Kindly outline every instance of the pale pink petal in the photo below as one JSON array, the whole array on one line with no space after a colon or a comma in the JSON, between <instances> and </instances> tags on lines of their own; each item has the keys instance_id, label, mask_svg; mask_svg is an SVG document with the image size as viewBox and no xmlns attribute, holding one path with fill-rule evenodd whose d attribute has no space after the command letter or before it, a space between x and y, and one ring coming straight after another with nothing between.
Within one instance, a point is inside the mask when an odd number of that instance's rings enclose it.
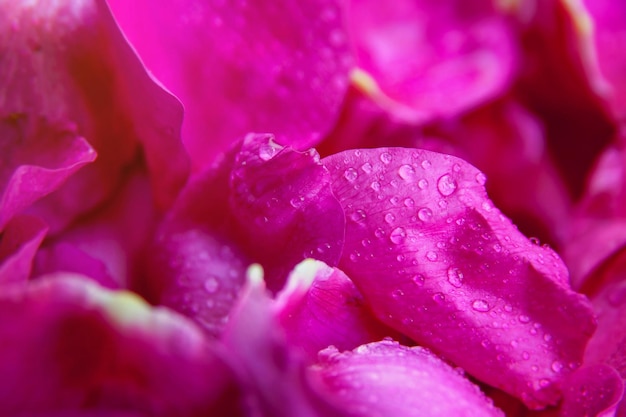
<instances>
[{"instance_id":1,"label":"pale pink petal","mask_svg":"<svg viewBox=\"0 0 626 417\"><path fill-rule=\"evenodd\" d=\"M315 359L319 351L332 345L341 351L353 349L362 344L381 340L385 337L400 337L397 333L384 325L376 319L366 305L361 294L347 276L339 269L330 267L322 262L310 259L299 263L290 275L285 288L277 295L275 306L278 321L285 332L288 343L292 346L300 348L310 359Z\"/></svg>"},{"instance_id":2,"label":"pale pink petal","mask_svg":"<svg viewBox=\"0 0 626 417\"><path fill-rule=\"evenodd\" d=\"M602 417L613 416L622 397L624 389L624 383L622 377L611 367L605 365L584 366L571 374L564 384L563 397L558 416L565 417L587 417L591 416Z\"/></svg>"},{"instance_id":3,"label":"pale pink petal","mask_svg":"<svg viewBox=\"0 0 626 417\"><path fill-rule=\"evenodd\" d=\"M382 148L342 152L321 161L331 171L334 192L344 208L347 217L345 246L340 267L350 276L380 320L440 354L480 380L522 399L528 406L537 408L556 401L559 396L559 384L565 375L580 364L586 343L594 329L594 321L588 300L570 289L566 268L553 250L530 243L490 202L484 189L485 175L459 158L416 149Z\"/></svg>"},{"instance_id":4,"label":"pale pink petal","mask_svg":"<svg viewBox=\"0 0 626 417\"><path fill-rule=\"evenodd\" d=\"M500 94L509 87L515 71L517 53L512 32L504 17L491 2L482 0L469 3L461 0L450 0L437 2L400 0L389 2L358 0L351 3L349 18L350 28L356 47L358 65L371 75L384 94L396 102L396 107L404 107L403 112L408 108L421 117L455 116Z\"/></svg>"},{"instance_id":5,"label":"pale pink petal","mask_svg":"<svg viewBox=\"0 0 626 417\"><path fill-rule=\"evenodd\" d=\"M256 262L261 263L266 271L268 285L273 291L281 288L290 270L300 261L309 257L321 260L332 266L336 265L341 255L345 221L342 208L332 192L330 175L327 170L319 161L319 156L315 150L302 153L277 145L271 135L251 135L247 136L237 156L231 178L230 204L233 215L238 222L245 240L241 242Z\"/></svg>"},{"instance_id":6,"label":"pale pink petal","mask_svg":"<svg viewBox=\"0 0 626 417\"><path fill-rule=\"evenodd\" d=\"M360 346L354 350L341 353L335 348L330 348L320 353L320 362L311 369L321 377L328 389L352 416L366 417L411 416L429 417L442 416L503 416L502 411L498 410L479 388L464 377L462 371L455 370L431 352L421 347L408 348L392 341L383 341Z\"/></svg>"},{"instance_id":7,"label":"pale pink petal","mask_svg":"<svg viewBox=\"0 0 626 417\"><path fill-rule=\"evenodd\" d=\"M227 394L233 377L225 364L215 355L200 329L167 309L153 309L132 293L107 291L81 276L59 275L46 277L34 282L26 288L5 286L0 294L0 370L3 376L0 382L0 414L8 416L35 413L87 410L127 410L155 416L201 416L210 414L220 397Z\"/></svg>"},{"instance_id":8,"label":"pale pink petal","mask_svg":"<svg viewBox=\"0 0 626 417\"><path fill-rule=\"evenodd\" d=\"M172 0L127 2L116 0L110 2L116 18L148 67L167 87L183 101L186 109L183 136L196 169L202 169L232 143L251 131L275 133L279 142L305 150L316 143L335 121L348 83L347 78L352 62L343 22L342 3L334 0L324 0L222 3L218 2L180 2Z\"/></svg>"},{"instance_id":9,"label":"pale pink petal","mask_svg":"<svg viewBox=\"0 0 626 417\"><path fill-rule=\"evenodd\" d=\"M0 235L0 284L9 283L25 283L28 279L30 275L34 258L37 251L47 232L47 226L37 218L21 215L14 218L10 221L5 229Z\"/></svg>"}]
</instances>

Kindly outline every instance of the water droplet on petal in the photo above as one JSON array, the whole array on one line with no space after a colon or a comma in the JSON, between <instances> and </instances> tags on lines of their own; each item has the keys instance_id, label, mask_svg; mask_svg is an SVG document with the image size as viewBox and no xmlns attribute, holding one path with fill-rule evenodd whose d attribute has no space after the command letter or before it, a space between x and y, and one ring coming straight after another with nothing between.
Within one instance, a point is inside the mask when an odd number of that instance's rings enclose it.
<instances>
[{"instance_id":1,"label":"water droplet on petal","mask_svg":"<svg viewBox=\"0 0 626 417\"><path fill-rule=\"evenodd\" d=\"M422 208L418 210L418 218L423 221L426 222L430 221L432 219L433 213L429 208Z\"/></svg>"},{"instance_id":2,"label":"water droplet on petal","mask_svg":"<svg viewBox=\"0 0 626 417\"><path fill-rule=\"evenodd\" d=\"M472 308L477 311L481 312L485 312L489 311L489 304L484 300L474 300L472 304Z\"/></svg>"},{"instance_id":3,"label":"water droplet on petal","mask_svg":"<svg viewBox=\"0 0 626 417\"><path fill-rule=\"evenodd\" d=\"M427 160L423 160L421 163L422 168L424 169L428 169L432 166L431 162Z\"/></svg>"},{"instance_id":4,"label":"water droplet on petal","mask_svg":"<svg viewBox=\"0 0 626 417\"><path fill-rule=\"evenodd\" d=\"M564 366L562 362L558 361L554 361L551 366L551 368L555 373L559 373L563 370Z\"/></svg>"},{"instance_id":5,"label":"water droplet on petal","mask_svg":"<svg viewBox=\"0 0 626 417\"><path fill-rule=\"evenodd\" d=\"M397 299L403 296L404 294L404 292L400 289L394 289L391 294L394 299Z\"/></svg>"},{"instance_id":6,"label":"water droplet on petal","mask_svg":"<svg viewBox=\"0 0 626 417\"><path fill-rule=\"evenodd\" d=\"M377 238L381 238L385 235L385 231L381 228L377 228L374 233L374 234Z\"/></svg>"},{"instance_id":7,"label":"water droplet on petal","mask_svg":"<svg viewBox=\"0 0 626 417\"><path fill-rule=\"evenodd\" d=\"M271 144L264 144L259 147L259 156L263 161L267 161L271 159L275 156L278 151L278 147Z\"/></svg>"},{"instance_id":8,"label":"water droplet on petal","mask_svg":"<svg viewBox=\"0 0 626 417\"><path fill-rule=\"evenodd\" d=\"M398 171L398 175L403 179L406 181L413 181L415 177L415 172L414 168L410 165L405 164L400 167Z\"/></svg>"},{"instance_id":9,"label":"water droplet on petal","mask_svg":"<svg viewBox=\"0 0 626 417\"><path fill-rule=\"evenodd\" d=\"M454 164L453 167L453 171L455 172L459 172L461 170L461 166L458 164Z\"/></svg>"},{"instance_id":10,"label":"water droplet on petal","mask_svg":"<svg viewBox=\"0 0 626 417\"><path fill-rule=\"evenodd\" d=\"M418 182L418 187L421 189L426 189L424 188L428 187L428 181L425 179L420 179Z\"/></svg>"},{"instance_id":11,"label":"water droplet on petal","mask_svg":"<svg viewBox=\"0 0 626 417\"><path fill-rule=\"evenodd\" d=\"M451 176L450 174L445 174L439 178L437 183L437 187L440 193L444 196L449 196L455 192L457 188L457 184L455 180Z\"/></svg>"},{"instance_id":12,"label":"water droplet on petal","mask_svg":"<svg viewBox=\"0 0 626 417\"><path fill-rule=\"evenodd\" d=\"M439 293L435 293L432 298L437 304L441 304L445 302L445 296L443 293L437 292Z\"/></svg>"},{"instance_id":13,"label":"water droplet on petal","mask_svg":"<svg viewBox=\"0 0 626 417\"><path fill-rule=\"evenodd\" d=\"M448 278L448 282L452 285L457 288L460 288L463 284L463 278L464 278L463 274L458 268L452 267L450 268L449 268L447 272Z\"/></svg>"},{"instance_id":14,"label":"water droplet on petal","mask_svg":"<svg viewBox=\"0 0 626 417\"><path fill-rule=\"evenodd\" d=\"M352 182L357 179L358 175L357 171L353 168L349 168L344 171L344 176L348 181Z\"/></svg>"},{"instance_id":15,"label":"water droplet on petal","mask_svg":"<svg viewBox=\"0 0 626 417\"><path fill-rule=\"evenodd\" d=\"M218 280L214 277L209 277L204 283L204 288L208 293L212 293L216 292L219 286L219 284Z\"/></svg>"},{"instance_id":16,"label":"water droplet on petal","mask_svg":"<svg viewBox=\"0 0 626 417\"><path fill-rule=\"evenodd\" d=\"M379 182L373 181L370 186L372 189L373 190L377 192L379 191L381 187Z\"/></svg>"},{"instance_id":17,"label":"water droplet on petal","mask_svg":"<svg viewBox=\"0 0 626 417\"><path fill-rule=\"evenodd\" d=\"M389 225L390 224L394 223L396 219L395 217L396 216L391 213L387 213L384 217L385 223L386 221Z\"/></svg>"},{"instance_id":18,"label":"water droplet on petal","mask_svg":"<svg viewBox=\"0 0 626 417\"><path fill-rule=\"evenodd\" d=\"M417 285L419 286L423 286L425 281L425 279L423 275L421 274L417 274L412 277L412 281Z\"/></svg>"},{"instance_id":19,"label":"water droplet on petal","mask_svg":"<svg viewBox=\"0 0 626 417\"><path fill-rule=\"evenodd\" d=\"M367 216L364 210L360 209L359 209L352 213L350 217L354 222L359 222L364 220Z\"/></svg>"},{"instance_id":20,"label":"water droplet on petal","mask_svg":"<svg viewBox=\"0 0 626 417\"><path fill-rule=\"evenodd\" d=\"M364 172L368 174L372 172L373 167L372 166L368 161L361 166L361 168Z\"/></svg>"},{"instance_id":21,"label":"water droplet on petal","mask_svg":"<svg viewBox=\"0 0 626 417\"><path fill-rule=\"evenodd\" d=\"M437 261L438 257L437 253L433 251L428 251L426 254L426 258L430 261L432 262Z\"/></svg>"},{"instance_id":22,"label":"water droplet on petal","mask_svg":"<svg viewBox=\"0 0 626 417\"><path fill-rule=\"evenodd\" d=\"M518 320L522 323L529 323L530 321L530 317L526 315L520 315L518 318Z\"/></svg>"},{"instance_id":23,"label":"water droplet on petal","mask_svg":"<svg viewBox=\"0 0 626 417\"><path fill-rule=\"evenodd\" d=\"M380 155L380 159L384 164L388 164L391 162L392 158L391 154L385 152Z\"/></svg>"},{"instance_id":24,"label":"water droplet on petal","mask_svg":"<svg viewBox=\"0 0 626 417\"><path fill-rule=\"evenodd\" d=\"M403 227L397 227L391 232L390 236L390 240L395 244L399 244L403 242L407 236L406 231Z\"/></svg>"},{"instance_id":25,"label":"water droplet on petal","mask_svg":"<svg viewBox=\"0 0 626 417\"><path fill-rule=\"evenodd\" d=\"M479 185L485 185L487 179L485 175L483 173L480 173L476 174L476 180Z\"/></svg>"},{"instance_id":26,"label":"water droplet on petal","mask_svg":"<svg viewBox=\"0 0 626 417\"><path fill-rule=\"evenodd\" d=\"M297 196L299 197L295 197L290 200L290 203L293 208L297 208L301 207L304 202L305 198L302 196Z\"/></svg>"},{"instance_id":27,"label":"water droplet on petal","mask_svg":"<svg viewBox=\"0 0 626 417\"><path fill-rule=\"evenodd\" d=\"M414 200L411 198L406 198L403 203L404 203L405 207L413 207L414 205Z\"/></svg>"}]
</instances>

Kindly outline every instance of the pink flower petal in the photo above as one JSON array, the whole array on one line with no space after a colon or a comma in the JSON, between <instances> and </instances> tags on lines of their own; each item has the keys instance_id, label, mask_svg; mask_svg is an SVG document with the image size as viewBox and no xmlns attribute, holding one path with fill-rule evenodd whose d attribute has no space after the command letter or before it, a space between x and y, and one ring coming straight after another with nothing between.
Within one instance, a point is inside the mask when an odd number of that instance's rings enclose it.
<instances>
[{"instance_id":1,"label":"pink flower petal","mask_svg":"<svg viewBox=\"0 0 626 417\"><path fill-rule=\"evenodd\" d=\"M503 416L502 412L493 406L492 402L473 384L457 371L426 349L419 347L408 348L392 341L383 341L360 346L353 351L341 353L334 348L330 348L320 353L320 363L312 368L314 372L318 373L330 392L334 393L338 402L342 402L350 415L363 417L410 416Z\"/></svg>"},{"instance_id":2,"label":"pink flower petal","mask_svg":"<svg viewBox=\"0 0 626 417\"><path fill-rule=\"evenodd\" d=\"M254 260L262 264L267 272L267 281L273 291L281 287L289 272L297 263L308 257L316 258L332 266L336 265L341 255L345 221L341 206L331 191L330 176L326 168L319 163L319 156L315 150L299 153L290 148L284 148L274 142L271 135L249 135L245 140L237 156L231 178L230 204L233 214L247 238L246 247Z\"/></svg>"},{"instance_id":3,"label":"pink flower petal","mask_svg":"<svg viewBox=\"0 0 626 417\"><path fill-rule=\"evenodd\" d=\"M120 24L150 70L184 102L186 108L183 135L196 169L204 167L231 143L251 131L276 133L278 141L305 150L315 144L334 122L346 89L348 72L352 64L339 1L329 0L230 3L226 6L217 2L181 2L169 0L132 2L116 0L109 2Z\"/></svg>"},{"instance_id":4,"label":"pink flower petal","mask_svg":"<svg viewBox=\"0 0 626 417\"><path fill-rule=\"evenodd\" d=\"M457 115L500 94L510 83L515 68L516 54L513 35L504 18L490 1L475 1L470 4L453 0L438 2L404 0L391 2L361 0L352 2L349 16L351 31L356 45L358 65L371 75L386 95L402 106L409 108L417 114L433 117Z\"/></svg>"},{"instance_id":5,"label":"pink flower petal","mask_svg":"<svg viewBox=\"0 0 626 417\"><path fill-rule=\"evenodd\" d=\"M371 150L347 151L324 159L323 164L331 171L334 193L346 211L346 241L340 267L351 277L380 320L460 366L473 376L521 399L530 407L540 407L558 400L558 384L567 373L581 361L584 348L595 326L588 301L569 287L566 269L556 254L549 249L532 244L490 202L484 189L485 176L462 160L446 155L414 149L382 148Z\"/></svg>"},{"instance_id":6,"label":"pink flower petal","mask_svg":"<svg viewBox=\"0 0 626 417\"><path fill-rule=\"evenodd\" d=\"M345 413L328 401L319 381L307 374L302 358L290 348L275 320L269 295L265 288L260 267L256 265L249 269L247 283L243 290L222 336L222 341L231 361L231 365L236 371L241 384L247 388L248 402L257 412L251 414L261 416L284 417L300 416L307 417L345 417Z\"/></svg>"},{"instance_id":7,"label":"pink flower petal","mask_svg":"<svg viewBox=\"0 0 626 417\"><path fill-rule=\"evenodd\" d=\"M0 236L0 284L9 283L25 283L30 276L33 260L37 251L47 232L47 228L45 224L38 219L25 215L21 215L14 218L7 226Z\"/></svg>"},{"instance_id":8,"label":"pink flower petal","mask_svg":"<svg viewBox=\"0 0 626 417\"><path fill-rule=\"evenodd\" d=\"M622 397L624 389L624 383L621 376L611 367L605 365L584 366L569 376L566 381L559 416L564 417L583 417L592 416L603 417L613 416Z\"/></svg>"},{"instance_id":9,"label":"pink flower petal","mask_svg":"<svg viewBox=\"0 0 626 417\"><path fill-rule=\"evenodd\" d=\"M0 102L0 117L15 115L28 121L26 132L35 136L34 121L45 120L52 125L75 125L79 134L98 152L98 160L84 169L79 176L74 176L56 193L41 203L38 210L54 230L62 228L76 216L94 208L105 200L121 180L125 167L134 163L139 150L138 144L142 143L153 178L156 198L163 206L171 202L187 175L186 157L176 135L182 119L181 104L153 81L117 28L103 0L38 4L36 8L28 1L21 0L0 5L0 26L2 30L0 53L4 58L0 76L6 88ZM33 139L39 142L47 137L44 131ZM49 139L36 148L52 143Z\"/></svg>"},{"instance_id":10,"label":"pink flower petal","mask_svg":"<svg viewBox=\"0 0 626 417\"><path fill-rule=\"evenodd\" d=\"M19 413L58 412L70 410L133 410L155 416L197 416L210 414L214 403L224 394L231 379L230 371L214 354L200 330L179 316L165 309L153 309L131 293L107 291L81 276L60 275L47 277L34 282L25 289L5 287L0 295L0 371L4 377L0 380L0 414L15 415Z\"/></svg>"},{"instance_id":11,"label":"pink flower petal","mask_svg":"<svg viewBox=\"0 0 626 417\"><path fill-rule=\"evenodd\" d=\"M48 122L44 120L19 114L0 120L0 135L3 139L0 143L0 232L12 217L21 212L36 201L59 188L70 176L80 168L96 159L96 154L85 140L77 135L74 128ZM5 112L0 102L0 115Z\"/></svg>"},{"instance_id":12,"label":"pink flower petal","mask_svg":"<svg viewBox=\"0 0 626 417\"><path fill-rule=\"evenodd\" d=\"M341 350L351 350L362 344L380 340L388 336L399 337L399 334L380 323L366 307L362 296L347 276L337 268L331 268L322 262L309 259L298 264L291 274L285 287L277 296L275 308L278 320L290 345L299 347L312 360L316 358L319 351L332 345Z\"/></svg>"}]
</instances>

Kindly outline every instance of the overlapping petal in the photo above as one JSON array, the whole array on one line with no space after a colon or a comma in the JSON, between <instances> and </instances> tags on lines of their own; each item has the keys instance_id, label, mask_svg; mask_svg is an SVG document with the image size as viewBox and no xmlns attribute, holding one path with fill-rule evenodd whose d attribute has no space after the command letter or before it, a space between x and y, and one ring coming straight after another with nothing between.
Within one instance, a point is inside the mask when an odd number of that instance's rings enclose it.
<instances>
[{"instance_id":1,"label":"overlapping petal","mask_svg":"<svg viewBox=\"0 0 626 417\"><path fill-rule=\"evenodd\" d=\"M340 269L332 268L320 261L309 259L298 264L291 274L284 288L277 296L275 304L276 315L290 345L301 349L313 361L317 356L318 352L332 345L341 351L350 350L367 343L381 340L385 337L401 337L396 332L385 326L375 318L364 302L363 297L349 278Z\"/></svg>"},{"instance_id":2,"label":"overlapping petal","mask_svg":"<svg viewBox=\"0 0 626 417\"><path fill-rule=\"evenodd\" d=\"M569 287L566 269L555 252L528 241L490 202L484 190L485 176L466 162L451 156L413 149L381 148L382 149L346 151L326 158L321 162L330 170L333 180L333 191L343 206L347 217L344 253L340 266L351 278L365 297L379 319L460 366L479 379L516 396L532 407L540 407L559 399L559 384L565 374L580 364L585 345L594 329L594 321L588 301Z\"/></svg>"},{"instance_id":3,"label":"overlapping petal","mask_svg":"<svg viewBox=\"0 0 626 417\"><path fill-rule=\"evenodd\" d=\"M494 4L489 1L477 1L470 3L455 0L438 2L420 1L404 1L385 2L365 0L351 2L349 18L350 29L356 46L358 65L371 75L385 95L393 100L391 108L399 107L401 113L413 114L413 118L420 119L457 115L502 93L510 84L515 71L516 51L513 35L504 16L497 11Z\"/></svg>"},{"instance_id":4,"label":"overlapping petal","mask_svg":"<svg viewBox=\"0 0 626 417\"><path fill-rule=\"evenodd\" d=\"M0 313L2 324L0 328L0 367L3 377L0 383L0 411L4 416L84 410L105 411L126 411L157 416L198 416L210 414L216 401L229 392L232 375L227 367L214 353L199 329L181 317L165 309L153 309L131 293L107 291L81 276L61 275L42 278L27 287L5 287L0 295Z\"/></svg>"},{"instance_id":5,"label":"overlapping petal","mask_svg":"<svg viewBox=\"0 0 626 417\"><path fill-rule=\"evenodd\" d=\"M336 348L330 348L320 353L320 362L311 369L320 376L326 386L344 406L350 415L364 417L405 416L422 416L426 417L443 416L503 416L502 412L495 407L479 388L464 377L462 371L455 370L428 350L420 347L409 348L392 341L381 341L360 346L354 350L341 353Z\"/></svg>"},{"instance_id":6,"label":"overlapping petal","mask_svg":"<svg viewBox=\"0 0 626 417\"><path fill-rule=\"evenodd\" d=\"M47 231L47 227L39 219L24 215L21 215L14 218L0 235L0 284L9 283L25 283L30 275L35 254L44 238Z\"/></svg>"},{"instance_id":7,"label":"overlapping petal","mask_svg":"<svg viewBox=\"0 0 626 417\"><path fill-rule=\"evenodd\" d=\"M0 47L3 60L0 71L3 81L0 110L4 128L12 118L27 125L18 127L10 135L22 134L28 141L28 152L36 157L54 150L55 138L68 126L76 126L73 136L83 136L99 155L97 161L83 169L80 176L74 176L56 193L40 204L38 210L54 230L60 229L77 215L94 208L109 196L122 178L123 169L134 162L141 142L151 171L156 198L164 206L170 203L186 178L187 173L186 158L176 135L182 119L182 110L179 102L153 81L119 31L104 0L79 1L73 0L64 2L3 1L0 5L1 13ZM69 168L91 160L96 155L86 156L85 143L74 145L65 152L65 164L54 168ZM79 160L69 164L68 156Z\"/></svg>"},{"instance_id":8,"label":"overlapping petal","mask_svg":"<svg viewBox=\"0 0 626 417\"><path fill-rule=\"evenodd\" d=\"M173 0L129 2L115 0L110 2L116 18L150 70L185 103L186 111L183 136L196 169L204 168L234 141L251 131L275 133L279 142L300 149L314 145L334 122L347 87L347 78L352 62L343 22L342 2L332 0L309 0L302 2L283 1L267 3L246 1L226 3L217 1L197 2L180 2Z\"/></svg>"},{"instance_id":9,"label":"overlapping petal","mask_svg":"<svg viewBox=\"0 0 626 417\"><path fill-rule=\"evenodd\" d=\"M271 289L276 290L281 287L292 268L303 259L311 257L321 260L332 266L336 265L341 255L345 221L342 208L332 192L330 175L327 170L319 161L319 156L314 149L303 153L278 145L270 135L248 135L237 155L231 177L230 206L245 239L243 243L256 262L261 263L267 272L267 281Z\"/></svg>"}]
</instances>

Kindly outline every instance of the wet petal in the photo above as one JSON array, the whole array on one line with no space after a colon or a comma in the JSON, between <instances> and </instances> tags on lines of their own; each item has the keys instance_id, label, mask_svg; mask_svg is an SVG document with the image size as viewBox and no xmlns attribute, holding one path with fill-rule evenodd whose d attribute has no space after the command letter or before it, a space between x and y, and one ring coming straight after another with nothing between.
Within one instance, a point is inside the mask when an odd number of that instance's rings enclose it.
<instances>
[{"instance_id":1,"label":"wet petal","mask_svg":"<svg viewBox=\"0 0 626 417\"><path fill-rule=\"evenodd\" d=\"M59 188L70 176L82 167L96 159L96 154L86 141L77 135L74 128L19 114L7 116L0 102L0 118L4 112L5 118L0 120L0 232L12 217L26 209L36 201Z\"/></svg>"},{"instance_id":2,"label":"wet petal","mask_svg":"<svg viewBox=\"0 0 626 417\"><path fill-rule=\"evenodd\" d=\"M336 265L341 255L345 220L341 206L332 193L330 176L326 168L319 163L319 156L315 150L302 153L278 145L270 135L249 135L245 140L237 156L231 179L230 203L233 214L247 238L246 246L256 261L262 264L266 270L268 284L272 290L280 289L290 270L300 261L309 257L318 259L332 266ZM353 182L358 175L358 171L345 173Z\"/></svg>"},{"instance_id":3,"label":"wet petal","mask_svg":"<svg viewBox=\"0 0 626 417\"><path fill-rule=\"evenodd\" d=\"M594 366L586 366L577 370L567 378L563 392L563 399L560 408L559 416L566 417L609 416L613 416L622 397L624 389L624 382L618 373L611 367L604 365L596 365Z\"/></svg>"},{"instance_id":4,"label":"wet petal","mask_svg":"<svg viewBox=\"0 0 626 417\"><path fill-rule=\"evenodd\" d=\"M236 371L241 383L247 387L249 396L248 400L260 416L285 417L299 416L308 417L344 417L345 413L327 401L318 380L307 375L304 361L287 343L281 330L277 325L272 309L271 300L263 282L263 272L259 265L253 265L248 271L248 279L223 334L222 340L231 360L231 365Z\"/></svg>"},{"instance_id":5,"label":"wet petal","mask_svg":"<svg viewBox=\"0 0 626 417\"><path fill-rule=\"evenodd\" d=\"M0 382L0 412L4 415L84 409L134 410L151 415L170 415L193 416L211 412L214 403L227 389L231 376L228 369L214 354L200 330L179 316L165 309L153 309L132 293L107 291L81 276L59 275L46 277L34 282L25 289L5 287L0 295L0 341L0 370L4 376Z\"/></svg>"},{"instance_id":6,"label":"wet petal","mask_svg":"<svg viewBox=\"0 0 626 417\"><path fill-rule=\"evenodd\" d=\"M347 276L339 269L330 267L322 262L309 259L297 265L290 275L286 286L277 296L275 307L278 320L290 345L299 347L311 360L316 358L319 351L331 345L342 351L353 349L360 345L379 340L390 336L399 337L396 332L386 327L376 319L366 306L362 296Z\"/></svg>"},{"instance_id":7,"label":"wet petal","mask_svg":"<svg viewBox=\"0 0 626 417\"><path fill-rule=\"evenodd\" d=\"M384 93L397 103L394 107L410 108L418 117L455 116L501 93L509 85L515 69L516 55L513 36L505 20L488 0L469 3L459 1L430 2L426 1L405 1L383 2L367 0L352 1L349 17L351 32L355 40L358 65L371 75Z\"/></svg>"},{"instance_id":8,"label":"wet petal","mask_svg":"<svg viewBox=\"0 0 626 417\"><path fill-rule=\"evenodd\" d=\"M0 236L0 283L25 283L28 279L31 272L33 260L37 251L47 232L47 228L45 224L38 219L30 216L22 215L14 218L7 226Z\"/></svg>"},{"instance_id":9,"label":"wet petal","mask_svg":"<svg viewBox=\"0 0 626 417\"><path fill-rule=\"evenodd\" d=\"M490 202L484 189L485 178L483 174L462 160L446 155L413 149L381 148L340 153L324 159L333 179L333 191L346 211L346 242L340 267L351 277L380 320L440 354L477 378L522 399L528 406L539 407L558 400L558 384L567 372L581 362L583 350L594 328L593 318L588 301L570 289L565 267L553 250L530 243ZM348 168L363 171L364 166L370 172L359 176L359 181L350 182L342 175ZM364 248L361 242L368 238L372 244Z\"/></svg>"},{"instance_id":10,"label":"wet petal","mask_svg":"<svg viewBox=\"0 0 626 417\"><path fill-rule=\"evenodd\" d=\"M183 134L196 169L204 167L231 143L251 131L276 133L279 142L304 150L315 144L334 122L346 89L351 60L340 2L333 0L308 0L304 2L244 2L234 3L204 2L184 3L168 0L158 2L146 1L130 3L116 0L110 2L116 18L150 70L185 103L186 110Z\"/></svg>"},{"instance_id":11,"label":"wet petal","mask_svg":"<svg viewBox=\"0 0 626 417\"><path fill-rule=\"evenodd\" d=\"M320 362L311 369L321 377L327 387L345 407L351 415L367 417L406 416L504 416L502 412L496 408L480 389L465 378L462 373L452 368L426 349L419 347L408 348L392 341L383 341L360 346L356 350L340 353L336 348L330 348L320 353Z\"/></svg>"},{"instance_id":12,"label":"wet petal","mask_svg":"<svg viewBox=\"0 0 626 417\"><path fill-rule=\"evenodd\" d=\"M3 2L0 8L2 33L0 48L3 59L0 75L6 88L0 102L0 118L14 115L23 116L33 127L35 121L44 120L53 125L75 125L79 136L83 136L98 153L98 160L84 169L79 176L74 176L57 192L39 205L39 211L54 231L62 228L77 215L92 209L105 200L121 180L125 167L134 163L141 142L152 176L156 198L163 205L169 204L187 176L186 158L176 135L182 119L181 104L152 80L116 26L104 0L50 2L34 6L30 1Z\"/></svg>"}]
</instances>

